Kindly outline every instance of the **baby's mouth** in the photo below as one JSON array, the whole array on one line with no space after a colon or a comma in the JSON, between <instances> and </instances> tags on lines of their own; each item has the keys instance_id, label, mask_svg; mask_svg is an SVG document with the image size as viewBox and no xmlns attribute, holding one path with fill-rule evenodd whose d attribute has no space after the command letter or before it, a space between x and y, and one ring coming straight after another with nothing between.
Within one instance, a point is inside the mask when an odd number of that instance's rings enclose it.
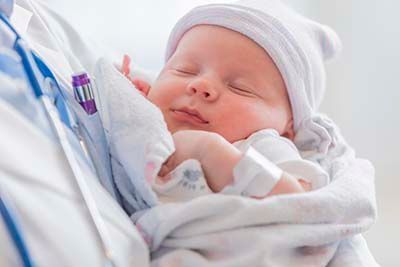
<instances>
[{"instance_id":1,"label":"baby's mouth","mask_svg":"<svg viewBox=\"0 0 400 267\"><path fill-rule=\"evenodd\" d=\"M206 124L210 123L205 119L204 119L198 111L194 109L184 108L180 108L182 109L172 109L172 113L173 111L175 114L183 119L187 119L195 122L197 123Z\"/></svg>"}]
</instances>

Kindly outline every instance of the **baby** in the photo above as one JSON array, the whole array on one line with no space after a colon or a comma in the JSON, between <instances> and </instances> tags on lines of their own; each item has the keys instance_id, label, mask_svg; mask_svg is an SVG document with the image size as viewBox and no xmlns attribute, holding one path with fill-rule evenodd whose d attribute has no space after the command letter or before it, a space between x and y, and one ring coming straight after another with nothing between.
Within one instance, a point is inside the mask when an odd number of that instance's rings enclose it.
<instances>
[{"instance_id":1,"label":"baby","mask_svg":"<svg viewBox=\"0 0 400 267\"><path fill-rule=\"evenodd\" d=\"M324 89L325 77L323 60L332 56L339 45L336 35L329 28L300 16L277 1L241 1L231 5L207 5L194 9L178 22L172 32L168 43L166 64L153 84L130 76L127 63L121 70L144 96L161 110L169 130L173 135L176 151L162 166L155 187L160 195L183 195L177 199L194 197L181 188L184 184L171 180L180 179L170 175L186 161L193 159L200 163L206 182L204 193L217 192L236 193L257 198L278 194L302 192L321 187L329 181L327 175L318 165L302 159L293 142L304 121L310 118L320 102ZM169 194L162 188L170 183L179 188L171 191L171 186L167 186Z\"/></svg>"}]
</instances>

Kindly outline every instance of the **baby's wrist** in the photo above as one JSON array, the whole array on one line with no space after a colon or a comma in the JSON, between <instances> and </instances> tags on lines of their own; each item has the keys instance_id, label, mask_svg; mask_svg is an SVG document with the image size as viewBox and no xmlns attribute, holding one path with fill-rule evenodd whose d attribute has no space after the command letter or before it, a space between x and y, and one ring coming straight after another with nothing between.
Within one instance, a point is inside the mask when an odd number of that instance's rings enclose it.
<instances>
[{"instance_id":1,"label":"baby's wrist","mask_svg":"<svg viewBox=\"0 0 400 267\"><path fill-rule=\"evenodd\" d=\"M199 160L202 166L210 188L215 192L221 191L222 189L233 181L233 170L236 164L241 160L242 154L239 150L230 143L220 136L216 135L218 137L212 138L205 143L203 147L203 155L200 160Z\"/></svg>"},{"instance_id":2,"label":"baby's wrist","mask_svg":"<svg viewBox=\"0 0 400 267\"><path fill-rule=\"evenodd\" d=\"M206 132L208 133L202 138L202 140L197 143L197 150L196 148L197 153L196 153L195 157L203 166L203 164L207 163L210 152L214 151L217 147L221 146L221 144L224 140L223 137L215 133L210 132Z\"/></svg>"}]
</instances>

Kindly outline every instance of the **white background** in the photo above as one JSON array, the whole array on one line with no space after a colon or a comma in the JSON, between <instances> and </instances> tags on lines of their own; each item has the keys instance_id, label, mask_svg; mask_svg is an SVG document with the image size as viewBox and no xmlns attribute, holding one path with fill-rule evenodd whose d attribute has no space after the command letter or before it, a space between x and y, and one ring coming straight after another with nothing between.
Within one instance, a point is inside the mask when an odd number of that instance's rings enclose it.
<instances>
[{"instance_id":1,"label":"white background","mask_svg":"<svg viewBox=\"0 0 400 267\"><path fill-rule=\"evenodd\" d=\"M400 239L400 178L398 174L400 167L400 88L399 84L400 72L400 1L390 0L336 0L332 1L310 0L286 0L301 12L333 27L341 37L344 45L343 53L335 61L328 64L328 88L321 110L333 118L341 128L344 135L357 152L358 156L371 160L376 168L376 185L379 216L377 224L365 235L373 254L381 265L387 267L400 267L399 243ZM134 61L143 67L158 72L162 66L165 44L170 30L179 17L196 5L217 2L201 0L156 0L150 1L114 0L110 1L92 0L81 1L77 0L48 0L50 4L66 16L90 38L101 44L107 49L116 51L120 54L127 53L131 55Z\"/></svg>"}]
</instances>

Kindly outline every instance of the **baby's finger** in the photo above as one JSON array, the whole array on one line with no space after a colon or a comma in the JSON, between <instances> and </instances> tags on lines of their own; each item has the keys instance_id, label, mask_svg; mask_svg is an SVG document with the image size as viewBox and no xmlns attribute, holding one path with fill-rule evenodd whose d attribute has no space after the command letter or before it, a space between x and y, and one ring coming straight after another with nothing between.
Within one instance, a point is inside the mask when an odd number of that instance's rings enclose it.
<instances>
[{"instance_id":1,"label":"baby's finger","mask_svg":"<svg viewBox=\"0 0 400 267\"><path fill-rule=\"evenodd\" d=\"M158 175L162 180L162 177L166 176L170 171L168 167L164 164L163 164L158 174Z\"/></svg>"},{"instance_id":2,"label":"baby's finger","mask_svg":"<svg viewBox=\"0 0 400 267\"><path fill-rule=\"evenodd\" d=\"M122 64L121 69L122 74L125 76L129 76L130 70L130 64L131 60L129 56L128 55L124 55Z\"/></svg>"},{"instance_id":3,"label":"baby's finger","mask_svg":"<svg viewBox=\"0 0 400 267\"><path fill-rule=\"evenodd\" d=\"M303 179L299 179L298 181L305 191L307 192L312 190L312 185L311 183L306 181Z\"/></svg>"},{"instance_id":4,"label":"baby's finger","mask_svg":"<svg viewBox=\"0 0 400 267\"><path fill-rule=\"evenodd\" d=\"M163 164L158 174L160 176L165 176L175 168L175 163L174 165L176 153L173 153Z\"/></svg>"}]
</instances>

